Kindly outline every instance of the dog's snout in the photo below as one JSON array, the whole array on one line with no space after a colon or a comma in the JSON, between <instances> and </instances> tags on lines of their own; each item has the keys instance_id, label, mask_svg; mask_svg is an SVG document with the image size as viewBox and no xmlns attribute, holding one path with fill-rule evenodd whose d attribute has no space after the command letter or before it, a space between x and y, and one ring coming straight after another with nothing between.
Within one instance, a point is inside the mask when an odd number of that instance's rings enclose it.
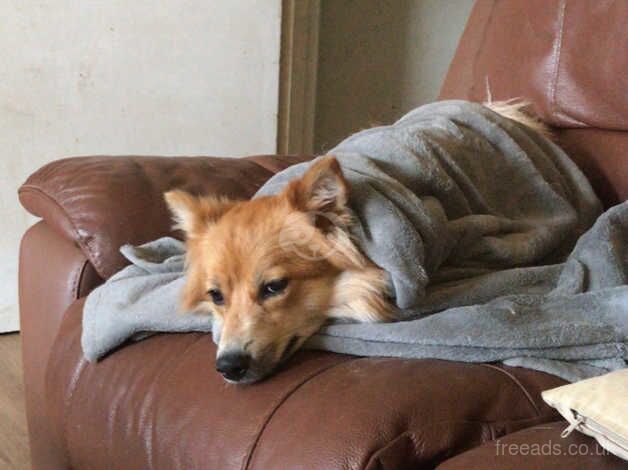
<instances>
[{"instance_id":1,"label":"dog's snout","mask_svg":"<svg viewBox=\"0 0 628 470\"><path fill-rule=\"evenodd\" d=\"M248 371L251 360L251 356L245 353L239 352L229 352L219 356L216 361L216 370L223 375L225 379L236 382L242 379Z\"/></svg>"}]
</instances>

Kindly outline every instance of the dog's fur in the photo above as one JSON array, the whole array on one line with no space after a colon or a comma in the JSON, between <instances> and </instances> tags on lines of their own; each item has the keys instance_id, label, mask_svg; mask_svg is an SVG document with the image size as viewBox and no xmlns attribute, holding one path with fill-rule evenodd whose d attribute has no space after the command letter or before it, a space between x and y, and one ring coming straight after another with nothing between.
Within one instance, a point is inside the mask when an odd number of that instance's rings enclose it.
<instances>
[{"instance_id":1,"label":"dog's fur","mask_svg":"<svg viewBox=\"0 0 628 470\"><path fill-rule=\"evenodd\" d=\"M387 275L362 254L349 235L350 217L347 205L349 187L335 158L329 155L314 163L301 178L292 182L279 194L246 201L236 201L211 197L196 197L178 190L168 192L165 196L179 228L185 232L187 247L187 276L181 302L182 310L214 315L215 327L220 330L218 357L228 354L246 354L250 359L246 374L237 381L247 384L263 378L295 351L330 318L342 317L364 322L394 320L396 307L389 301ZM496 102L486 104L493 110L547 135L547 130L539 121L523 113L521 103Z\"/></svg>"}]
</instances>

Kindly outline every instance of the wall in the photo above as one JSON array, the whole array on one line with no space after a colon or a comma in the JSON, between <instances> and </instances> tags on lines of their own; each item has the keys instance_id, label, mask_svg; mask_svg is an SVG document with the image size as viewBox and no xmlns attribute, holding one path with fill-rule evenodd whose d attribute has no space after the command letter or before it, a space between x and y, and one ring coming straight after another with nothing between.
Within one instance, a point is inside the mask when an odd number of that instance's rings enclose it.
<instances>
[{"instance_id":1,"label":"wall","mask_svg":"<svg viewBox=\"0 0 628 470\"><path fill-rule=\"evenodd\" d=\"M17 258L19 238L33 221L18 204L16 194L19 184L33 171L45 163L62 156L93 154L197 154L230 156L275 152L281 0L102 0L78 1L3 0L0 4L0 145L0 213L2 220L2 237L0 241L0 332L17 327Z\"/></svg>"},{"instance_id":2,"label":"wall","mask_svg":"<svg viewBox=\"0 0 628 470\"><path fill-rule=\"evenodd\" d=\"M343 138L360 129L379 124L390 123L417 106L435 99L473 4L473 0L323 0L321 6L319 57L315 131L315 150L319 152L331 148Z\"/></svg>"}]
</instances>

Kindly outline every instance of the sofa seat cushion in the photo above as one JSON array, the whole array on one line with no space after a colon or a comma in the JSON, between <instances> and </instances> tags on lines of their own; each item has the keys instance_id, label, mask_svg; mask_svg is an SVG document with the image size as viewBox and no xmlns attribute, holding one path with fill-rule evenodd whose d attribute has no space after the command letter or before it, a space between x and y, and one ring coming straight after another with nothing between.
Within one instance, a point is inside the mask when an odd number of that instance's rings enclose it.
<instances>
[{"instance_id":1,"label":"sofa seat cushion","mask_svg":"<svg viewBox=\"0 0 628 470\"><path fill-rule=\"evenodd\" d=\"M251 386L227 385L215 371L215 347L209 334L163 334L123 347L96 364L85 362L80 348L82 299L67 310L51 354L46 380L48 406L56 434L62 436L71 468L152 468L156 469L233 468L267 469L272 468L427 468L457 453L516 430L556 419L556 413L541 401L540 391L565 383L554 376L524 369L429 360L405 360L389 358L362 358L315 351L300 351L280 372L264 382Z\"/></svg>"},{"instance_id":2,"label":"sofa seat cushion","mask_svg":"<svg viewBox=\"0 0 628 470\"><path fill-rule=\"evenodd\" d=\"M561 432L569 425L565 420L539 425L517 432L498 440L492 441L455 457L438 466L438 470L464 470L478 468L488 468L496 470L514 470L535 469L570 470L574 469L585 470L618 470L627 468L627 463L604 449L592 438L576 432L571 433L567 438L561 438Z\"/></svg>"}]
</instances>

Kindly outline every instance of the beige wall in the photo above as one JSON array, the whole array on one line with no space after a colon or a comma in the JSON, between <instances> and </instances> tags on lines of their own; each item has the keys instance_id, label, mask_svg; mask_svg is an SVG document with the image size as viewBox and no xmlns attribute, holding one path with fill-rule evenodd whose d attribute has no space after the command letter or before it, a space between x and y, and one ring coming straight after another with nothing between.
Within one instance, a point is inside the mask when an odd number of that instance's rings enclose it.
<instances>
[{"instance_id":1,"label":"beige wall","mask_svg":"<svg viewBox=\"0 0 628 470\"><path fill-rule=\"evenodd\" d=\"M60 156L94 154L197 154L233 156L276 151L281 13L281 0L47 0L7 0L0 2L0 185L0 216L3 224L0 245L0 332L17 327L17 259L19 238L34 219L18 206L16 188L33 170ZM434 99L469 12L473 0L322 0L315 134L315 149L328 148L352 132L377 122L388 123L415 106Z\"/></svg>"},{"instance_id":2,"label":"beige wall","mask_svg":"<svg viewBox=\"0 0 628 470\"><path fill-rule=\"evenodd\" d=\"M19 239L32 220L17 204L16 191L20 183L39 166L61 156L88 154L201 154L229 156L275 152L281 0L47 0L3 0L0 4L0 214L2 221L2 237L0 241L0 331L15 328L17 320L17 254Z\"/></svg>"},{"instance_id":3,"label":"beige wall","mask_svg":"<svg viewBox=\"0 0 628 470\"><path fill-rule=\"evenodd\" d=\"M320 32L318 82L315 127L315 151L328 150L350 133L377 123L390 123L412 108L435 99L472 6L473 0L322 0Z\"/></svg>"}]
</instances>

